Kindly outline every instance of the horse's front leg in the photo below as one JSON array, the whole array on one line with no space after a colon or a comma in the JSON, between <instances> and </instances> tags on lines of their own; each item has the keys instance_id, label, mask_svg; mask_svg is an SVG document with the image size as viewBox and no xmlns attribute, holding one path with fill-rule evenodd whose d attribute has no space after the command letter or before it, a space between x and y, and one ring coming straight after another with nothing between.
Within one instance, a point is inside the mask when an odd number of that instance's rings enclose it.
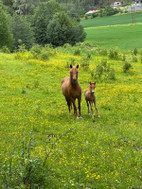
<instances>
[{"instance_id":1,"label":"horse's front leg","mask_svg":"<svg viewBox=\"0 0 142 189\"><path fill-rule=\"evenodd\" d=\"M66 99L69 111L69 115L71 112L71 102L67 97Z\"/></svg>"},{"instance_id":2,"label":"horse's front leg","mask_svg":"<svg viewBox=\"0 0 142 189\"><path fill-rule=\"evenodd\" d=\"M90 114L89 107L89 102L86 100L88 110L88 114Z\"/></svg>"},{"instance_id":3,"label":"horse's front leg","mask_svg":"<svg viewBox=\"0 0 142 189\"><path fill-rule=\"evenodd\" d=\"M91 101L90 103L92 115L93 120L94 118L94 114L93 107L93 103Z\"/></svg>"},{"instance_id":4,"label":"horse's front leg","mask_svg":"<svg viewBox=\"0 0 142 189\"><path fill-rule=\"evenodd\" d=\"M73 103L74 111L75 116L77 117L77 109L75 103L75 99L71 98L71 102Z\"/></svg>"},{"instance_id":5,"label":"horse's front leg","mask_svg":"<svg viewBox=\"0 0 142 189\"><path fill-rule=\"evenodd\" d=\"M78 105L79 113L79 117L81 117L81 98L78 98Z\"/></svg>"}]
</instances>

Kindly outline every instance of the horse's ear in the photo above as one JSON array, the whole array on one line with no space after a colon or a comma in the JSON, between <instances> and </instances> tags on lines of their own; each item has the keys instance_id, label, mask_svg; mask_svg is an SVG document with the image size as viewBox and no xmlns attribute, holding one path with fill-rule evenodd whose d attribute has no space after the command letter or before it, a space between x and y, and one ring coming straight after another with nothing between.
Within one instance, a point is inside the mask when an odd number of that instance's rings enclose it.
<instances>
[{"instance_id":1,"label":"horse's ear","mask_svg":"<svg viewBox=\"0 0 142 189\"><path fill-rule=\"evenodd\" d=\"M91 81L90 84L91 86Z\"/></svg>"},{"instance_id":2,"label":"horse's ear","mask_svg":"<svg viewBox=\"0 0 142 189\"><path fill-rule=\"evenodd\" d=\"M72 68L72 65L70 65L70 68Z\"/></svg>"},{"instance_id":3,"label":"horse's ear","mask_svg":"<svg viewBox=\"0 0 142 189\"><path fill-rule=\"evenodd\" d=\"M93 83L96 85L96 82Z\"/></svg>"},{"instance_id":4,"label":"horse's ear","mask_svg":"<svg viewBox=\"0 0 142 189\"><path fill-rule=\"evenodd\" d=\"M77 65L76 68L79 68L79 65Z\"/></svg>"}]
</instances>

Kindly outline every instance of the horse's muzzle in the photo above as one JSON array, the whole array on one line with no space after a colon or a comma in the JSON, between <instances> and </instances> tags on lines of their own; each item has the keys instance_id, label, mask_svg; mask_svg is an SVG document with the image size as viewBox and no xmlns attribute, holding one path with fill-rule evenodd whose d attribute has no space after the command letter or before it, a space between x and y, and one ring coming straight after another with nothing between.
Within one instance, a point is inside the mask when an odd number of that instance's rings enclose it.
<instances>
[{"instance_id":1,"label":"horse's muzzle","mask_svg":"<svg viewBox=\"0 0 142 189\"><path fill-rule=\"evenodd\" d=\"M77 79L72 79L72 82L75 83L77 82Z\"/></svg>"},{"instance_id":2,"label":"horse's muzzle","mask_svg":"<svg viewBox=\"0 0 142 189\"><path fill-rule=\"evenodd\" d=\"M92 93L93 94L94 94L94 90L90 92Z\"/></svg>"}]
</instances>

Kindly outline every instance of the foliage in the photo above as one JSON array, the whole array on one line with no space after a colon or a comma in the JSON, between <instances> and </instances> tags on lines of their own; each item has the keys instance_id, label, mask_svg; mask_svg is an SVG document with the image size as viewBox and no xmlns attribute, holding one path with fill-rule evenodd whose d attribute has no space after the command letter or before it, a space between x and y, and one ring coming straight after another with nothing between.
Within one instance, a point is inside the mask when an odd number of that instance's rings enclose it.
<instances>
[{"instance_id":1,"label":"foliage","mask_svg":"<svg viewBox=\"0 0 142 189\"><path fill-rule=\"evenodd\" d=\"M5 46L11 50L12 49L14 40L13 37L12 33L11 33L9 24L6 13L5 13L1 4L0 2L0 47L1 49L4 45Z\"/></svg>"},{"instance_id":2,"label":"foliage","mask_svg":"<svg viewBox=\"0 0 142 189\"><path fill-rule=\"evenodd\" d=\"M14 45L14 49L18 49L18 46L24 44L27 49L30 49L32 47L34 40L33 34L30 24L26 19L24 16L21 16L14 14L12 18L11 19L11 28L15 41Z\"/></svg>"},{"instance_id":3,"label":"foliage","mask_svg":"<svg viewBox=\"0 0 142 189\"><path fill-rule=\"evenodd\" d=\"M37 5L39 2L39 0L12 0L13 6L14 9L16 13L22 15L20 14L24 15L31 14L32 13L34 9Z\"/></svg>"},{"instance_id":4,"label":"foliage","mask_svg":"<svg viewBox=\"0 0 142 189\"><path fill-rule=\"evenodd\" d=\"M54 14L61 11L62 9L59 5L59 4L54 1L50 1L45 3L40 3L36 10L35 11L33 18L32 25L34 33L35 39L38 44L46 44L48 42L47 37L47 28L49 23L52 19Z\"/></svg>"},{"instance_id":5,"label":"foliage","mask_svg":"<svg viewBox=\"0 0 142 189\"><path fill-rule=\"evenodd\" d=\"M65 44L66 43L71 43L71 38L72 34L71 29L72 31L72 24L70 19L69 21L69 19L64 13L60 13L56 15L55 16L49 23L47 29L47 42L52 44L56 46L61 46Z\"/></svg>"},{"instance_id":6,"label":"foliage","mask_svg":"<svg viewBox=\"0 0 142 189\"><path fill-rule=\"evenodd\" d=\"M131 67L132 69L132 65L130 63L126 62L125 62L123 66L123 72L125 73L129 71L130 69Z\"/></svg>"},{"instance_id":7,"label":"foliage","mask_svg":"<svg viewBox=\"0 0 142 189\"><path fill-rule=\"evenodd\" d=\"M115 48L111 48L109 51L108 55L110 59L116 59L116 60L120 59L120 56L119 49Z\"/></svg>"}]
</instances>

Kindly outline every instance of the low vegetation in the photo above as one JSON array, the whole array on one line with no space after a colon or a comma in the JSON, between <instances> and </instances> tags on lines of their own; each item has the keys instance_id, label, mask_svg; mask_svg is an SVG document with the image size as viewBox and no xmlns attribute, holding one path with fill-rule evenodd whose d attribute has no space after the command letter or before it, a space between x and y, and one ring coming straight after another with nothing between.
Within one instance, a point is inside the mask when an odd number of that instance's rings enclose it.
<instances>
[{"instance_id":1,"label":"low vegetation","mask_svg":"<svg viewBox=\"0 0 142 189\"><path fill-rule=\"evenodd\" d=\"M109 57L110 50L93 47L82 43L72 47L68 44L54 49L50 46L42 47L38 46L34 46L30 51L26 51L23 46L19 48L21 51L11 54L0 52L0 80L1 88L0 97L1 101L0 108L0 118L1 122L0 137L1 148L0 157L0 184L1 188L13 188L17 189L34 188L50 188L54 189L61 188L74 188L78 189L93 188L126 188L130 189L135 188L141 188L141 178L142 162L141 158L142 154L141 131L142 119L141 121L142 103L141 99L142 93L142 79L141 75L142 71L142 51L138 49L133 50L125 52L118 51L119 57ZM69 115L67 106L64 97L61 92L61 81L64 77L69 75L69 64L79 65L79 81L82 87L82 115L83 119L77 119L73 114ZM95 114L94 120L88 115L86 103L84 97L84 90L88 88L90 81L96 82L96 88L95 93L98 110L100 114L100 118ZM133 67L124 72L124 66L125 62L130 63ZM99 77L95 75L99 64L103 68ZM115 78L107 77L111 69L115 74ZM133 56L137 56L137 61L134 61ZM6 47L2 50L6 52ZM82 67L82 60L84 61Z\"/></svg>"}]
</instances>

